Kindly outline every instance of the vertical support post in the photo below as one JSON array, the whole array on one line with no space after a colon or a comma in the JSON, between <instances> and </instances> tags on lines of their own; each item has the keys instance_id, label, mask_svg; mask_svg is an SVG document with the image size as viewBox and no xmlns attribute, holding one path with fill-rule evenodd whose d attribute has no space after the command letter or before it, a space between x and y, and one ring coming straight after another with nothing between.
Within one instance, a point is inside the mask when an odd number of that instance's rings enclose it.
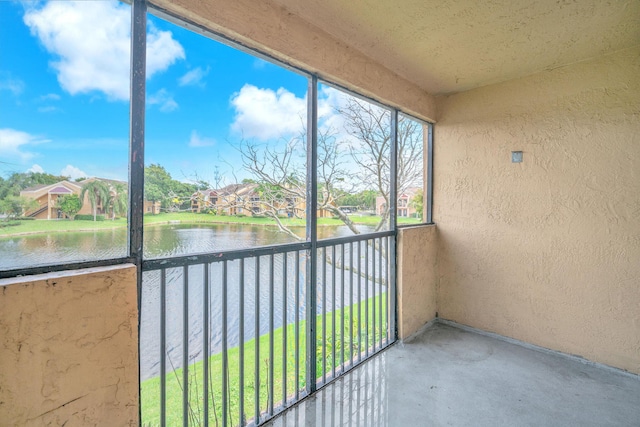
<instances>
[{"instance_id":1,"label":"vertical support post","mask_svg":"<svg viewBox=\"0 0 640 427\"><path fill-rule=\"evenodd\" d=\"M307 134L307 183L306 190L307 194L306 207L306 238L311 244L309 255L307 262L306 289L306 353L307 357L306 376L306 386L308 395L316 390L316 283L317 261L317 158L317 76L313 75L308 79Z\"/></svg>"},{"instance_id":2,"label":"vertical support post","mask_svg":"<svg viewBox=\"0 0 640 427\"><path fill-rule=\"evenodd\" d=\"M166 426L166 269L160 269L160 352L160 425L162 427Z\"/></svg>"},{"instance_id":3,"label":"vertical support post","mask_svg":"<svg viewBox=\"0 0 640 427\"><path fill-rule=\"evenodd\" d=\"M238 407L239 413L239 425L244 427L245 423L244 400L245 400L244 393L244 370L245 356L244 351L245 347L244 338L244 302L245 298L244 289L245 284L244 273L245 268L244 263L244 258L239 259L239 295L238 299L239 303L238 311L239 315L239 378L238 386L239 392L239 403Z\"/></svg>"},{"instance_id":4,"label":"vertical support post","mask_svg":"<svg viewBox=\"0 0 640 427\"><path fill-rule=\"evenodd\" d=\"M254 355L254 400L255 404L254 413L254 421L255 425L258 425L260 421L260 414L261 410L260 403L260 256L255 256L255 285L254 302L255 306L254 317L254 342L255 346Z\"/></svg>"},{"instance_id":5,"label":"vertical support post","mask_svg":"<svg viewBox=\"0 0 640 427\"><path fill-rule=\"evenodd\" d=\"M397 264L396 253L397 229L397 164L398 140L397 136L398 132L398 111L394 108L391 113L391 141L390 146L391 150L390 177L390 198L389 202L390 208L390 229L394 231L394 237L391 243L391 249L388 255L389 277L389 299L388 310L390 335L392 340L395 341L397 334L397 310L396 279L397 275L396 268Z\"/></svg>"},{"instance_id":6,"label":"vertical support post","mask_svg":"<svg viewBox=\"0 0 640 427\"><path fill-rule=\"evenodd\" d=\"M227 307L228 293L228 262L223 260L222 283L222 363L222 425L227 425L228 415L230 407L228 397L229 393L228 374L229 370L228 363L228 341L227 337L228 333L228 311Z\"/></svg>"},{"instance_id":7,"label":"vertical support post","mask_svg":"<svg viewBox=\"0 0 640 427\"><path fill-rule=\"evenodd\" d=\"M274 332L275 328L274 317L274 300L275 286L274 282L275 278L274 269L275 269L274 258L274 254L269 255L269 335L269 360L268 364L269 368L268 373L268 414L273 416L274 410L274 399L275 395L274 386L274 374L275 366L274 362L275 356L274 345L275 347Z\"/></svg>"},{"instance_id":8,"label":"vertical support post","mask_svg":"<svg viewBox=\"0 0 640 427\"><path fill-rule=\"evenodd\" d=\"M299 379L300 367L300 315L300 251L295 251L295 304L295 323L294 327L295 343L295 400L297 401L299 398L300 383Z\"/></svg>"},{"instance_id":9,"label":"vertical support post","mask_svg":"<svg viewBox=\"0 0 640 427\"><path fill-rule=\"evenodd\" d=\"M146 0L132 0L131 31L131 54L130 65L131 69L130 104L129 182L128 239L129 256L133 258L138 270L138 306L140 310L141 296L141 265L143 253L144 164L145 120L145 99L146 59Z\"/></svg>"},{"instance_id":10,"label":"vertical support post","mask_svg":"<svg viewBox=\"0 0 640 427\"><path fill-rule=\"evenodd\" d=\"M129 207L127 216L128 224L128 254L135 262L137 273L138 336L140 336L142 287L143 226L144 190L145 95L146 73L146 0L133 0L131 7L130 83L130 97L129 178L128 183ZM142 419L140 400L140 392L138 395L139 419ZM140 358L138 361L139 385L141 380ZM138 350L140 353L140 340L138 340ZM164 416L161 421L164 427ZM164 376L160 379L164 384ZM160 405L165 405L163 400Z\"/></svg>"},{"instance_id":11,"label":"vertical support post","mask_svg":"<svg viewBox=\"0 0 640 427\"><path fill-rule=\"evenodd\" d=\"M182 399L182 407L183 427L189 427L189 309L189 266L185 265L183 268L183 338L182 347L183 351L182 364L183 373L182 384L182 390L183 394Z\"/></svg>"},{"instance_id":12,"label":"vertical support post","mask_svg":"<svg viewBox=\"0 0 640 427\"><path fill-rule=\"evenodd\" d=\"M208 397L209 393L208 385L209 371L209 351L210 347L209 318L209 308L210 304L209 287L210 282L209 271L209 263L205 263L203 266L203 363L203 416L204 426L207 427L209 418L209 401Z\"/></svg>"},{"instance_id":13,"label":"vertical support post","mask_svg":"<svg viewBox=\"0 0 640 427\"><path fill-rule=\"evenodd\" d=\"M427 150L427 165L426 188L427 193L426 196L426 222L430 224L433 223L433 179L434 175L433 168L433 124L429 123L426 126L428 127Z\"/></svg>"},{"instance_id":14,"label":"vertical support post","mask_svg":"<svg viewBox=\"0 0 640 427\"><path fill-rule=\"evenodd\" d=\"M287 299L288 285L288 261L289 253L285 252L283 255L282 280L282 348L282 406L286 408L287 400L287 362L288 357L287 353L288 315L288 303Z\"/></svg>"}]
</instances>

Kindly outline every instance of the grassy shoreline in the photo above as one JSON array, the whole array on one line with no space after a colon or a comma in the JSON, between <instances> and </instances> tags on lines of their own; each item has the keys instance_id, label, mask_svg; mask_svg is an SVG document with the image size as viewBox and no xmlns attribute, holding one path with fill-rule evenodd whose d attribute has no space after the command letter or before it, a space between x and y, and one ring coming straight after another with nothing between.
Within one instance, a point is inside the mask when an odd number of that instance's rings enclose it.
<instances>
[{"instance_id":1,"label":"grassy shoreline","mask_svg":"<svg viewBox=\"0 0 640 427\"><path fill-rule=\"evenodd\" d=\"M337 360L332 360L332 351L334 344L330 336L327 337L327 357L323 360L319 344L316 371L320 379L325 362L327 371L341 364L340 356L341 348L345 347L345 362L349 363L349 349L357 347L358 337L362 340L360 350L364 352L364 335L368 334L370 346L374 341L374 337L380 337L378 308L382 297L383 314L386 312L386 293L368 299L369 323L368 331L364 324L366 303L362 302L326 314L327 335L329 335L334 315L337 333L335 345ZM166 420L168 425L178 425L182 424L183 369L179 368L166 373ZM141 399L142 426L159 426L160 414L160 376L144 380L140 385ZM240 383L239 354L239 346L228 349L228 366L227 373L229 394L227 405L230 425L238 425L240 418L238 399ZM222 410L222 353L209 356L209 408L210 424L215 424L215 417L221 418ZM203 425L202 391L203 361L199 361L189 365L189 424ZM255 412L254 395L255 391L254 376L255 338L244 343L244 420L251 420ZM274 408L281 402L283 387L282 381L283 375L283 347L282 342L284 327L279 327L273 331L274 351ZM268 354L270 335L266 334L259 337L260 356L259 381L260 410L263 414L268 405L268 377L269 371ZM290 398L295 394L294 335L294 323L286 326L287 345L286 354L286 395ZM305 382L306 337L305 332L306 321L301 320L299 325L300 335L300 363L299 380L300 388L304 388ZM317 315L318 345L321 341L323 332L322 315ZM344 317L346 343L342 341L339 331ZM358 309L362 322L360 334L357 329ZM353 310L354 336L350 334L351 316ZM386 319L382 318L382 326L386 329ZM170 360L167 360L167 368L171 370ZM375 323L373 308L375 304Z\"/></svg>"},{"instance_id":2,"label":"grassy shoreline","mask_svg":"<svg viewBox=\"0 0 640 427\"><path fill-rule=\"evenodd\" d=\"M124 217L114 220L106 219L102 221L43 220L21 221L19 225L15 226L0 228L0 238L44 234L72 232L87 232L125 228L128 222ZM144 215L144 226L169 225L176 223L185 224L238 224L273 227L278 227L272 218L264 218L229 216L216 216L207 214L185 213L163 213L156 215ZM351 216L350 218L355 224L374 226L380 219L376 216ZM296 218L282 218L282 223L288 227L305 227L305 220ZM339 226L344 225L339 219L327 218L318 218L318 226ZM408 218L398 218L398 224L418 224L419 220Z\"/></svg>"}]
</instances>

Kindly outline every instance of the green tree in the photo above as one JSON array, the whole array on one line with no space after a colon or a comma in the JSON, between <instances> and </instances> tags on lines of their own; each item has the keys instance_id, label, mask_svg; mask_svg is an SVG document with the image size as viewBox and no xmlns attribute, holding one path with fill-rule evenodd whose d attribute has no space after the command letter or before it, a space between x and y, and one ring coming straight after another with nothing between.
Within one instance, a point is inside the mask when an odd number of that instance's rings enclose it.
<instances>
[{"instance_id":1,"label":"green tree","mask_svg":"<svg viewBox=\"0 0 640 427\"><path fill-rule=\"evenodd\" d=\"M108 185L102 181L95 180L84 185L81 191L80 196L82 203L84 203L85 195L86 194L91 205L94 217L94 221L96 221L97 213L97 208L98 204L102 203L104 208L110 197L110 191Z\"/></svg>"},{"instance_id":2,"label":"green tree","mask_svg":"<svg viewBox=\"0 0 640 427\"><path fill-rule=\"evenodd\" d=\"M127 187L123 184L117 183L114 184L112 194L110 194L109 202L109 206L112 213L112 219L115 219L116 216L122 216L126 215L128 206L128 200Z\"/></svg>"},{"instance_id":3,"label":"green tree","mask_svg":"<svg viewBox=\"0 0 640 427\"><path fill-rule=\"evenodd\" d=\"M68 177L54 175L45 173L27 172L26 173L14 172L6 179L0 178L0 199L4 199L8 196L19 196L20 190L37 185L49 185L68 179Z\"/></svg>"},{"instance_id":4,"label":"green tree","mask_svg":"<svg viewBox=\"0 0 640 427\"><path fill-rule=\"evenodd\" d=\"M78 195L73 194L71 195L62 195L57 198L56 204L61 211L68 217L72 219L82 207L82 203Z\"/></svg>"},{"instance_id":5,"label":"green tree","mask_svg":"<svg viewBox=\"0 0 640 427\"><path fill-rule=\"evenodd\" d=\"M422 221L424 219L423 216L424 205L423 196L423 191L418 191L412 199L410 203L411 207L416 210L416 213Z\"/></svg>"},{"instance_id":6,"label":"green tree","mask_svg":"<svg viewBox=\"0 0 640 427\"><path fill-rule=\"evenodd\" d=\"M0 212L5 213L9 218L23 216L27 211L32 210L38 207L37 201L32 199L21 196L16 196L10 195L0 201Z\"/></svg>"},{"instance_id":7,"label":"green tree","mask_svg":"<svg viewBox=\"0 0 640 427\"><path fill-rule=\"evenodd\" d=\"M163 166L155 163L145 167L145 175L144 196L146 200L154 202L161 202L162 209L171 210L179 210L183 208L189 208L191 195L204 184L200 181L197 185L181 182L173 179Z\"/></svg>"}]
</instances>

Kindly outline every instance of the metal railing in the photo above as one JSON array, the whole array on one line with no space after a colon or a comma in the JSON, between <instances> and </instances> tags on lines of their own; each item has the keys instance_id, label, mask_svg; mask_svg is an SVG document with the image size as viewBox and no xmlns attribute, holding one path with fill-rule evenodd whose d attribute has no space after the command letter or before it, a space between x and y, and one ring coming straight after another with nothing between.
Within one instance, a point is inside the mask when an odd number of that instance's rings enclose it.
<instances>
[{"instance_id":1,"label":"metal railing","mask_svg":"<svg viewBox=\"0 0 640 427\"><path fill-rule=\"evenodd\" d=\"M351 369L395 340L395 316L394 231L317 241L315 250L309 242L233 251L144 261L143 272L141 326L141 397L143 425L195 425L238 426L262 424L311 392ZM311 257L315 257L317 275L313 278L308 274ZM310 294L315 295L315 306L307 306ZM307 323L310 314L316 322Z\"/></svg>"}]
</instances>

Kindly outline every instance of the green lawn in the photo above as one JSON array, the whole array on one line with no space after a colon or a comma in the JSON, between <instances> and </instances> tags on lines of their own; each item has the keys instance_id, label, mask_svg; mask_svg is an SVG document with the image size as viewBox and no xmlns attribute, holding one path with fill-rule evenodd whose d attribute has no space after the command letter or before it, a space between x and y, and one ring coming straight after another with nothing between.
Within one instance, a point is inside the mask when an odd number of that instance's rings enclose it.
<instances>
[{"instance_id":1,"label":"green lawn","mask_svg":"<svg viewBox=\"0 0 640 427\"><path fill-rule=\"evenodd\" d=\"M15 226L0 228L0 237L10 236L24 234L52 233L56 232L77 231L89 231L105 229L121 228L125 228L127 224L127 220L123 218L122 219L99 221L94 222L81 220L77 221L67 220L41 220L19 221L19 225Z\"/></svg>"},{"instance_id":2,"label":"green lawn","mask_svg":"<svg viewBox=\"0 0 640 427\"><path fill-rule=\"evenodd\" d=\"M333 341L331 336L327 336L326 351L326 358L322 359L322 315L317 316L317 376L321 379L324 363L328 372L332 366L339 366L344 362L341 358L341 347L345 345L345 359L349 360L351 348L355 356L358 352L358 339L361 338L360 351L364 351L364 335L368 334L370 347L384 332L387 326L385 317L382 318L382 332L379 328L379 297L369 298L369 328L364 328L365 304L361 303L335 311L336 335L336 360L332 356ZM221 425L222 409L222 354L218 353L209 358L209 425ZM228 397L227 404L229 425L240 425L239 400L240 366L239 347L228 349ZM182 381L183 369L177 369L166 375L166 417L167 425L182 425L182 398L183 392ZM160 424L160 377L154 377L141 383L142 426L156 426ZM195 425L203 425L202 395L203 391L203 360L189 365L189 423ZM254 418L255 368L255 339L244 343L244 422ZM260 353L259 382L260 410L264 413L268 408L269 345L270 337L268 333L259 338ZM283 394L283 345L282 341L285 329L279 328L273 332L274 350L274 407L278 408ZM289 324L286 329L287 344L284 356L286 361L286 392L289 399L295 394L295 359L294 324ZM300 358L299 387L304 390L305 384L306 337L305 333L306 323L302 320L299 325L300 331ZM333 313L326 313L327 334L332 330ZM358 332L357 317L359 309L362 323L361 336ZM343 315L345 326L345 338L343 342L340 332ZM382 293L382 313L386 312L386 293ZM351 312L353 312L353 336L351 332ZM373 305L375 305L376 315L374 320ZM172 366L167 359L168 370Z\"/></svg>"},{"instance_id":3,"label":"green lawn","mask_svg":"<svg viewBox=\"0 0 640 427\"><path fill-rule=\"evenodd\" d=\"M17 235L77 231L89 231L105 229L122 228L126 227L126 219L122 218L114 220L94 221L77 220L40 220L20 221L18 226L0 227L0 237L8 237ZM260 225L275 225L274 219L236 216L220 216L208 214L186 213L164 213L156 215L144 215L144 225L164 224L174 221L179 221L183 223L226 223ZM359 216L355 215L349 217L357 224L375 226L379 220L379 216ZM282 221L285 226L292 227L305 227L305 220L296 218L283 218ZM324 226L338 226L343 224L340 220L329 218L318 218L318 224ZM412 218L398 218L398 224L418 224L419 220Z\"/></svg>"}]
</instances>

